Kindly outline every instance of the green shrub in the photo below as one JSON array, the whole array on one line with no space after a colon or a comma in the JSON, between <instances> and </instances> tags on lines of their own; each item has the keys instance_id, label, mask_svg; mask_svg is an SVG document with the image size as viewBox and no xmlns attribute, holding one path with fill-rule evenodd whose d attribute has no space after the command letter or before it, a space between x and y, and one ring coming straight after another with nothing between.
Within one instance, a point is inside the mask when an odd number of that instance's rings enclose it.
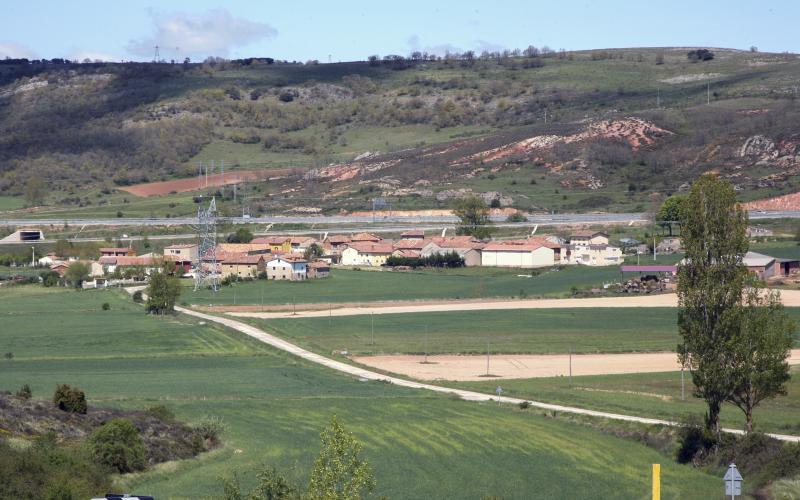
<instances>
[{"instance_id":1,"label":"green shrub","mask_svg":"<svg viewBox=\"0 0 800 500\"><path fill-rule=\"evenodd\" d=\"M143 301L143 295L141 290L138 290L133 293L132 297L134 302L138 303L142 303Z\"/></svg>"},{"instance_id":2,"label":"green shrub","mask_svg":"<svg viewBox=\"0 0 800 500\"><path fill-rule=\"evenodd\" d=\"M175 423L175 415L173 411L167 407L163 405L156 405L147 409L147 413L148 413L159 420L164 423Z\"/></svg>"},{"instance_id":3,"label":"green shrub","mask_svg":"<svg viewBox=\"0 0 800 500\"><path fill-rule=\"evenodd\" d=\"M53 401L54 405L63 411L73 413L86 414L87 410L87 404L84 392L76 388L72 389L69 385L63 384L58 384L54 392Z\"/></svg>"},{"instance_id":4,"label":"green shrub","mask_svg":"<svg viewBox=\"0 0 800 500\"><path fill-rule=\"evenodd\" d=\"M25 384L21 386L21 388L17 391L16 396L18 397L27 400L31 398L32 396L32 391L29 385Z\"/></svg>"},{"instance_id":5,"label":"green shrub","mask_svg":"<svg viewBox=\"0 0 800 500\"><path fill-rule=\"evenodd\" d=\"M528 409L530 406L530 402L526 401L523 401L518 404L519 408L523 410Z\"/></svg>"},{"instance_id":6,"label":"green shrub","mask_svg":"<svg viewBox=\"0 0 800 500\"><path fill-rule=\"evenodd\" d=\"M688 463L705 454L714 445L713 438L705 428L695 419L690 419L679 429L678 436L679 447L676 458L678 462L683 464Z\"/></svg>"},{"instance_id":7,"label":"green shrub","mask_svg":"<svg viewBox=\"0 0 800 500\"><path fill-rule=\"evenodd\" d=\"M87 443L92 457L96 463L108 466L121 473L143 470L145 466L145 448L142 440L137 430L129 420L123 419L114 419L95 430L89 438Z\"/></svg>"},{"instance_id":8,"label":"green shrub","mask_svg":"<svg viewBox=\"0 0 800 500\"><path fill-rule=\"evenodd\" d=\"M111 307L109 303L108 302L104 302L101 307L103 311L107 311L111 309Z\"/></svg>"},{"instance_id":9,"label":"green shrub","mask_svg":"<svg viewBox=\"0 0 800 500\"><path fill-rule=\"evenodd\" d=\"M219 437L224 433L227 427L222 418L213 416L207 415L198 422L193 427L196 433L203 439L215 445L219 441Z\"/></svg>"}]
</instances>

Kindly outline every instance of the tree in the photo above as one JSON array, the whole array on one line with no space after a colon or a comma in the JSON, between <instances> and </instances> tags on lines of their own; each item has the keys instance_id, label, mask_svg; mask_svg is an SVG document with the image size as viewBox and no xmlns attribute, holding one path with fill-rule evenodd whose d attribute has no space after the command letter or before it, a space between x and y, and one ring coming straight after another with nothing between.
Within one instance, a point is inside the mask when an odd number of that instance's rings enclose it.
<instances>
[{"instance_id":1,"label":"tree","mask_svg":"<svg viewBox=\"0 0 800 500\"><path fill-rule=\"evenodd\" d=\"M687 196L683 195L673 195L666 199L659 209L656 215L656 222L659 226L668 228L669 232L669 236L673 236L673 226L680 224L682 210L685 205Z\"/></svg>"},{"instance_id":2,"label":"tree","mask_svg":"<svg viewBox=\"0 0 800 500\"><path fill-rule=\"evenodd\" d=\"M458 217L460 221L457 227L457 234L462 235L470 235L476 238L481 239L488 238L491 232L490 226L492 222L489 216L489 209L481 198L474 196L469 196L458 201L453 209L453 213Z\"/></svg>"},{"instance_id":3,"label":"tree","mask_svg":"<svg viewBox=\"0 0 800 500\"><path fill-rule=\"evenodd\" d=\"M75 261L70 264L65 273L64 279L78 289L82 288L82 283L88 279L90 270L88 264L79 261Z\"/></svg>"},{"instance_id":4,"label":"tree","mask_svg":"<svg viewBox=\"0 0 800 500\"><path fill-rule=\"evenodd\" d=\"M56 242L53 248L53 252L58 256L63 257L68 257L72 249L72 244L68 240L64 239L60 239L56 241Z\"/></svg>"},{"instance_id":5,"label":"tree","mask_svg":"<svg viewBox=\"0 0 800 500\"><path fill-rule=\"evenodd\" d=\"M304 253L304 257L307 261L311 261L315 260L324 255L324 250L322 246L316 243L312 243L306 250Z\"/></svg>"},{"instance_id":6,"label":"tree","mask_svg":"<svg viewBox=\"0 0 800 500\"><path fill-rule=\"evenodd\" d=\"M233 477L223 479L223 498L226 500L283 500L298 499L302 497L296 486L290 483L283 473L271 466L265 466L261 471L256 474L257 483L255 488L249 494L243 494L241 488L239 477L234 473Z\"/></svg>"},{"instance_id":7,"label":"tree","mask_svg":"<svg viewBox=\"0 0 800 500\"><path fill-rule=\"evenodd\" d=\"M145 469L145 447L139 433L129 419L115 419L106 423L93 432L88 441L90 453L95 462L108 466L121 473L126 473Z\"/></svg>"},{"instance_id":8,"label":"tree","mask_svg":"<svg viewBox=\"0 0 800 500\"><path fill-rule=\"evenodd\" d=\"M375 479L368 463L358 457L363 445L351 434L345 430L334 414L329 425L321 434L321 451L314 464L310 479L308 497L323 500L341 500L360 499L362 490L372 491L375 485Z\"/></svg>"},{"instance_id":9,"label":"tree","mask_svg":"<svg viewBox=\"0 0 800 500\"><path fill-rule=\"evenodd\" d=\"M45 194L45 184L41 177L37 175L32 175L28 180L25 186L24 197L27 204L31 206L40 205L43 203Z\"/></svg>"},{"instance_id":10,"label":"tree","mask_svg":"<svg viewBox=\"0 0 800 500\"><path fill-rule=\"evenodd\" d=\"M72 388L66 384L58 384L54 392L53 399L53 404L62 411L73 413L86 414L87 410L87 404L84 392L77 388Z\"/></svg>"},{"instance_id":11,"label":"tree","mask_svg":"<svg viewBox=\"0 0 800 500\"><path fill-rule=\"evenodd\" d=\"M244 227L240 227L235 230L235 232L230 234L226 238L227 243L248 243L252 241L254 237L252 233L248 228Z\"/></svg>"},{"instance_id":12,"label":"tree","mask_svg":"<svg viewBox=\"0 0 800 500\"><path fill-rule=\"evenodd\" d=\"M655 59L655 64L658 65L663 65L664 63L664 54L660 52L656 54Z\"/></svg>"},{"instance_id":13,"label":"tree","mask_svg":"<svg viewBox=\"0 0 800 500\"><path fill-rule=\"evenodd\" d=\"M150 277L150 282L147 289L147 311L154 314L167 314L174 312L174 306L181 292L181 287L178 279L173 275L174 265L172 262L165 262L159 270L152 273Z\"/></svg>"},{"instance_id":14,"label":"tree","mask_svg":"<svg viewBox=\"0 0 800 500\"><path fill-rule=\"evenodd\" d=\"M735 385L730 368L735 350L732 344L736 341L742 296L748 272L741 259L748 247L745 231L747 226L747 214L736 201L736 193L731 185L711 174L705 174L695 182L681 212L681 223L685 260L678 266L678 294L679 306L678 325L681 341L678 347L679 361L690 370L695 387L694 395L705 400L708 407L705 424L718 438L720 433L719 416L722 404L732 395Z\"/></svg>"},{"instance_id":15,"label":"tree","mask_svg":"<svg viewBox=\"0 0 800 500\"><path fill-rule=\"evenodd\" d=\"M786 384L790 378L789 366L787 361L793 341L794 323L787 315L781 302L779 292L773 291L765 293L752 278L753 283L747 288L745 295L745 303L742 309L740 327L732 344L735 349L732 366L733 372L734 389L728 401L743 411L746 420L745 427L746 432L753 431L753 410L763 400L786 394Z\"/></svg>"}]
</instances>

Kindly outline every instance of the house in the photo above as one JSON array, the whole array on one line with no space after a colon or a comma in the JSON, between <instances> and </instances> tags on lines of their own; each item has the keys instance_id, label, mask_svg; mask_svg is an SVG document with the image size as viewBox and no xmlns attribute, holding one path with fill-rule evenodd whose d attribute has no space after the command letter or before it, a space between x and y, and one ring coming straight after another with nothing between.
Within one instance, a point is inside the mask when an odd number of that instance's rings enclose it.
<instances>
[{"instance_id":1,"label":"house","mask_svg":"<svg viewBox=\"0 0 800 500\"><path fill-rule=\"evenodd\" d=\"M362 242L371 243L378 243L382 241L382 238L369 233L360 233L353 235L350 239L352 243L364 243Z\"/></svg>"},{"instance_id":2,"label":"house","mask_svg":"<svg viewBox=\"0 0 800 500\"><path fill-rule=\"evenodd\" d=\"M233 254L242 254L253 255L268 254L273 252L273 248L272 245L264 243L249 243L220 243L216 245L216 253Z\"/></svg>"},{"instance_id":3,"label":"house","mask_svg":"<svg viewBox=\"0 0 800 500\"><path fill-rule=\"evenodd\" d=\"M609 245L608 234L601 232L583 232L571 235L567 249L567 257L566 262L572 264L578 264L594 266L617 265L623 261L623 257L622 250L618 247Z\"/></svg>"},{"instance_id":4,"label":"house","mask_svg":"<svg viewBox=\"0 0 800 500\"><path fill-rule=\"evenodd\" d=\"M173 259L169 256L155 256L153 254L140 256L105 256L98 258L98 264L101 265L105 274L114 274L118 269L121 273L126 270L130 270L141 269L144 274L148 275L162 267L165 261L172 261Z\"/></svg>"},{"instance_id":5,"label":"house","mask_svg":"<svg viewBox=\"0 0 800 500\"><path fill-rule=\"evenodd\" d=\"M254 255L239 254L231 256L220 262L220 272L223 277L227 276L248 277L255 277L261 272L265 271L265 262L264 255Z\"/></svg>"},{"instance_id":6,"label":"house","mask_svg":"<svg viewBox=\"0 0 800 500\"><path fill-rule=\"evenodd\" d=\"M481 250L485 245L479 241L469 236L459 236L450 238L440 237L436 237L426 241L426 245L421 249L420 253L423 258L435 254L442 254L451 252L455 252L464 259L465 266L470 267L480 266L482 264L481 259Z\"/></svg>"},{"instance_id":7,"label":"house","mask_svg":"<svg viewBox=\"0 0 800 500\"><path fill-rule=\"evenodd\" d=\"M51 266L56 263L63 260L63 259L57 256L54 252L51 252L38 259L37 263L41 266Z\"/></svg>"},{"instance_id":8,"label":"house","mask_svg":"<svg viewBox=\"0 0 800 500\"><path fill-rule=\"evenodd\" d=\"M390 244L380 243L368 243L364 242L360 243L352 242L346 249L342 251L342 256L341 263L344 265L364 265L377 267L385 264L387 259L394 250Z\"/></svg>"},{"instance_id":9,"label":"house","mask_svg":"<svg viewBox=\"0 0 800 500\"><path fill-rule=\"evenodd\" d=\"M755 226L749 226L746 230L746 236L750 238L767 237L772 237L774 233L772 230L763 227Z\"/></svg>"},{"instance_id":10,"label":"house","mask_svg":"<svg viewBox=\"0 0 800 500\"><path fill-rule=\"evenodd\" d=\"M290 237L290 244L291 252L299 253L303 253L310 247L318 241L311 237L302 236Z\"/></svg>"},{"instance_id":11,"label":"house","mask_svg":"<svg viewBox=\"0 0 800 500\"><path fill-rule=\"evenodd\" d=\"M755 274L760 279L765 280L773 276L778 272L780 272L780 267L777 263L775 258L762 254L756 252L748 251L742 259L742 263L747 267L749 271Z\"/></svg>"},{"instance_id":12,"label":"house","mask_svg":"<svg viewBox=\"0 0 800 500\"><path fill-rule=\"evenodd\" d=\"M270 249L272 253L289 253L292 249L291 238L287 236L270 236L266 237L260 237L254 239L249 243L259 245L267 245Z\"/></svg>"},{"instance_id":13,"label":"house","mask_svg":"<svg viewBox=\"0 0 800 500\"><path fill-rule=\"evenodd\" d=\"M65 274L68 269L70 264L66 262L56 262L50 266L51 271L53 271L59 274L59 276L64 277Z\"/></svg>"},{"instance_id":14,"label":"house","mask_svg":"<svg viewBox=\"0 0 800 500\"><path fill-rule=\"evenodd\" d=\"M419 252L429 243L423 239L402 239L392 243L392 248L396 251L414 251Z\"/></svg>"},{"instance_id":15,"label":"house","mask_svg":"<svg viewBox=\"0 0 800 500\"><path fill-rule=\"evenodd\" d=\"M301 257L296 257L280 256L272 259L266 263L266 267L267 279L276 280L285 280L298 281L307 279L308 276L307 261Z\"/></svg>"},{"instance_id":16,"label":"house","mask_svg":"<svg viewBox=\"0 0 800 500\"><path fill-rule=\"evenodd\" d=\"M800 259L792 259L780 258L775 260L778 262L780 274L783 276L788 276L800 273Z\"/></svg>"},{"instance_id":17,"label":"house","mask_svg":"<svg viewBox=\"0 0 800 500\"><path fill-rule=\"evenodd\" d=\"M189 243L187 244L177 244L166 246L163 253L164 255L169 257L176 262L176 265L183 268L184 272L187 272L191 270L193 263L197 262L199 258L199 246L195 243Z\"/></svg>"},{"instance_id":18,"label":"house","mask_svg":"<svg viewBox=\"0 0 800 500\"><path fill-rule=\"evenodd\" d=\"M327 253L339 254L352 242L349 236L343 235L331 235L323 240L323 247Z\"/></svg>"},{"instance_id":19,"label":"house","mask_svg":"<svg viewBox=\"0 0 800 500\"><path fill-rule=\"evenodd\" d=\"M530 268L554 266L561 261L561 247L543 239L530 239L528 240L513 240L492 242L484 246L481 250L481 266Z\"/></svg>"},{"instance_id":20,"label":"house","mask_svg":"<svg viewBox=\"0 0 800 500\"><path fill-rule=\"evenodd\" d=\"M656 245L655 250L657 255L660 254L664 255L669 254L679 253L683 251L681 238L677 237L665 237Z\"/></svg>"},{"instance_id":21,"label":"house","mask_svg":"<svg viewBox=\"0 0 800 500\"><path fill-rule=\"evenodd\" d=\"M425 238L425 234L424 230L411 230L402 232L400 236L401 240L422 240Z\"/></svg>"},{"instance_id":22,"label":"house","mask_svg":"<svg viewBox=\"0 0 800 500\"><path fill-rule=\"evenodd\" d=\"M112 257L125 256L136 256L136 252L133 248L117 247L103 247L99 249L101 257L112 256Z\"/></svg>"},{"instance_id":23,"label":"house","mask_svg":"<svg viewBox=\"0 0 800 500\"><path fill-rule=\"evenodd\" d=\"M307 268L307 274L309 279L324 278L328 277L330 273L330 264L324 261L319 260L308 263Z\"/></svg>"}]
</instances>

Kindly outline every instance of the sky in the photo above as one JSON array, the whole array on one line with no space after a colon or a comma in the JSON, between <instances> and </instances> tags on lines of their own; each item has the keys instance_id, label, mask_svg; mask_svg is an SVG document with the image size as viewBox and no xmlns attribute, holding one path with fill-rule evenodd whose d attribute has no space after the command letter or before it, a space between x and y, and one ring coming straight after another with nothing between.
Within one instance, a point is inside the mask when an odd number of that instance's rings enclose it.
<instances>
[{"instance_id":1,"label":"sky","mask_svg":"<svg viewBox=\"0 0 800 500\"><path fill-rule=\"evenodd\" d=\"M795 0L722 0L651 2L644 0L585 0L581 1L497 0L493 2L466 0L406 0L402 2L330 0L279 1L265 0L124 0L72 0L68 2L35 0L8 2L0 8L0 58L9 57L121 60L152 60L156 44L163 59L199 61L210 55L229 58L260 57L302 61L312 59L337 61L362 60L372 54L407 54L415 50L437 53L524 48L531 45L570 50L601 48L670 46L702 46L747 49L753 45L766 52L800 52L800 38L796 34L800 3Z\"/></svg>"}]
</instances>

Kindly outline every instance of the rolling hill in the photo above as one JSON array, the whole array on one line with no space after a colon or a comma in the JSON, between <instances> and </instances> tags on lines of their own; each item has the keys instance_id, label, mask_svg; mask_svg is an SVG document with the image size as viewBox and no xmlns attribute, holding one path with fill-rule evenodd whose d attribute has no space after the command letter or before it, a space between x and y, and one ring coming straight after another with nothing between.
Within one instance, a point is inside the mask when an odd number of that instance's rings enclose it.
<instances>
[{"instance_id":1,"label":"rolling hill","mask_svg":"<svg viewBox=\"0 0 800 500\"><path fill-rule=\"evenodd\" d=\"M236 189L201 184L197 194L212 193L220 196L224 210L236 213L245 205L254 213L352 211L370 209L375 198L382 198L394 209L445 208L456 198L475 192L491 203L533 211L649 210L669 193L680 191L702 172L715 171L735 184L744 201L794 192L800 170L800 110L795 103L800 64L798 56L715 49L712 61L690 61L686 48L642 48L587 51L523 57L305 64L230 61L211 64L1 64L0 74L0 196L22 197L38 211L103 212L142 210L153 205L153 215L193 213L195 199L176 193L160 194L158 201L122 191L138 184L236 170L265 171Z\"/></svg>"}]
</instances>

